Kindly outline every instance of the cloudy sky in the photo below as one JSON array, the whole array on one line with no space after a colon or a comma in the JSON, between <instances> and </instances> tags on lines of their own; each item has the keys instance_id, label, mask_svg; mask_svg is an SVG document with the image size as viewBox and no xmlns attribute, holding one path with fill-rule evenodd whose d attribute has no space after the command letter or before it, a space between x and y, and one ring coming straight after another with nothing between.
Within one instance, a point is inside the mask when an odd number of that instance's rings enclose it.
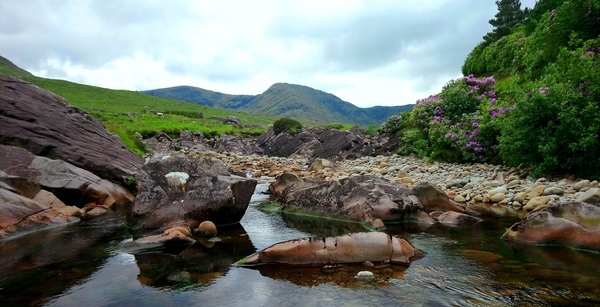
<instances>
[{"instance_id":1,"label":"cloudy sky","mask_svg":"<svg viewBox=\"0 0 600 307\"><path fill-rule=\"evenodd\" d=\"M0 5L0 54L35 75L116 89L143 90L182 85L189 85L231 94L260 94L276 81L305 85L331 93L360 107L379 105L404 105L438 92L447 81L461 76L460 68L466 56L492 27L487 23L498 11L494 0L350 0L338 1L316 0L190 1L114 0L1 0ZM523 5L531 7L536 0L522 0Z\"/></svg>"}]
</instances>

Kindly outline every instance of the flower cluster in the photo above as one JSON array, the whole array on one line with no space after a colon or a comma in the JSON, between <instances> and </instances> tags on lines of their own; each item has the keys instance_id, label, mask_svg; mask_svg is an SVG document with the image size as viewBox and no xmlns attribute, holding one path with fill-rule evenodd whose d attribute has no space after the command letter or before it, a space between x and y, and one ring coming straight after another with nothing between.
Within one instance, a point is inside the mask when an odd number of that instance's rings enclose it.
<instances>
[{"instance_id":1,"label":"flower cluster","mask_svg":"<svg viewBox=\"0 0 600 307\"><path fill-rule=\"evenodd\" d=\"M413 115L416 119L420 129L428 135L428 140L433 152L451 149L459 153L463 160L474 161L482 161L496 154L497 139L481 135L481 127L489 126L489 122L497 118L505 117L510 109L497 105L497 95L495 91L495 85L496 81L493 76L478 78L472 75L462 78L449 83L440 94L428 97L418 101L413 110ZM488 115L482 117L481 108L487 105Z\"/></svg>"},{"instance_id":2,"label":"flower cluster","mask_svg":"<svg viewBox=\"0 0 600 307\"><path fill-rule=\"evenodd\" d=\"M553 9L550 14L548 18L548 20L553 20L555 16L556 12L556 9Z\"/></svg>"},{"instance_id":3,"label":"flower cluster","mask_svg":"<svg viewBox=\"0 0 600 307\"><path fill-rule=\"evenodd\" d=\"M396 115L389 117L387 121L381 124L379 131L382 134L386 134L390 135L395 133L401 130L402 128L402 123L403 117L400 115Z\"/></svg>"}]
</instances>

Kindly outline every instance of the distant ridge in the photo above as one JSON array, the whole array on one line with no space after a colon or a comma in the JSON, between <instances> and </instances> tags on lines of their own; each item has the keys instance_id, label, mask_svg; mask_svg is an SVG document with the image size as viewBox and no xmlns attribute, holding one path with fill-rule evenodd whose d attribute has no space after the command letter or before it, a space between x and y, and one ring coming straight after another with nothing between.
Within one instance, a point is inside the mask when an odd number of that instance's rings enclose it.
<instances>
[{"instance_id":1,"label":"distant ridge","mask_svg":"<svg viewBox=\"0 0 600 307\"><path fill-rule=\"evenodd\" d=\"M267 114L282 117L286 117L317 122L353 124L364 126L381 123L391 116L406 111L411 111L413 105L397 106L378 106L367 108L360 108L348 102L342 100L335 95L306 86L284 83L276 83L260 95L231 95L189 86L181 86L143 91L141 92L149 95L186 101L217 108L240 111L257 114Z\"/></svg>"}]
</instances>

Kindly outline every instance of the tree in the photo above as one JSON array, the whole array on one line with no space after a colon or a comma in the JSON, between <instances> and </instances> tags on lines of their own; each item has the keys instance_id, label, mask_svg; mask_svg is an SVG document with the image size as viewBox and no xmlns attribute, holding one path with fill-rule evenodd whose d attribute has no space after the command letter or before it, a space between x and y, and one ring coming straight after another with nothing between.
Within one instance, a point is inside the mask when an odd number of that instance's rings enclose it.
<instances>
[{"instance_id":1,"label":"tree","mask_svg":"<svg viewBox=\"0 0 600 307\"><path fill-rule=\"evenodd\" d=\"M483 38L486 44L489 44L511 33L511 30L522 24L525 19L526 13L521 8L521 4L520 0L500 0L496 2L498 9L498 13L496 14L494 19L489 20L490 24L495 27L492 31L486 34Z\"/></svg>"}]
</instances>

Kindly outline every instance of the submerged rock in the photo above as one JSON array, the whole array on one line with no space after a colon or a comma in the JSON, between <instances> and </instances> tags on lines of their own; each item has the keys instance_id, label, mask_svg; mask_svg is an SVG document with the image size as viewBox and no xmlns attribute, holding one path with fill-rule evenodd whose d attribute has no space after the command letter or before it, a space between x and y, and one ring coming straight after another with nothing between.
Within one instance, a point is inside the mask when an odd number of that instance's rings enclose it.
<instances>
[{"instance_id":1,"label":"submerged rock","mask_svg":"<svg viewBox=\"0 0 600 307\"><path fill-rule=\"evenodd\" d=\"M554 204L535 211L531 212L525 216L524 220L516 223L507 230L501 238L506 240L534 244L560 245L584 249L600 250L600 205L580 202L572 202L568 203Z\"/></svg>"},{"instance_id":2,"label":"submerged rock","mask_svg":"<svg viewBox=\"0 0 600 307\"><path fill-rule=\"evenodd\" d=\"M380 232L369 232L367 233L356 233L337 237L317 238L307 238L288 241L276 244L239 261L235 264L242 266L265 264L310 265L318 265L352 263L362 263L366 261L377 262L388 262L407 265L415 257L421 255L420 251L412 246L406 240Z\"/></svg>"}]
</instances>

